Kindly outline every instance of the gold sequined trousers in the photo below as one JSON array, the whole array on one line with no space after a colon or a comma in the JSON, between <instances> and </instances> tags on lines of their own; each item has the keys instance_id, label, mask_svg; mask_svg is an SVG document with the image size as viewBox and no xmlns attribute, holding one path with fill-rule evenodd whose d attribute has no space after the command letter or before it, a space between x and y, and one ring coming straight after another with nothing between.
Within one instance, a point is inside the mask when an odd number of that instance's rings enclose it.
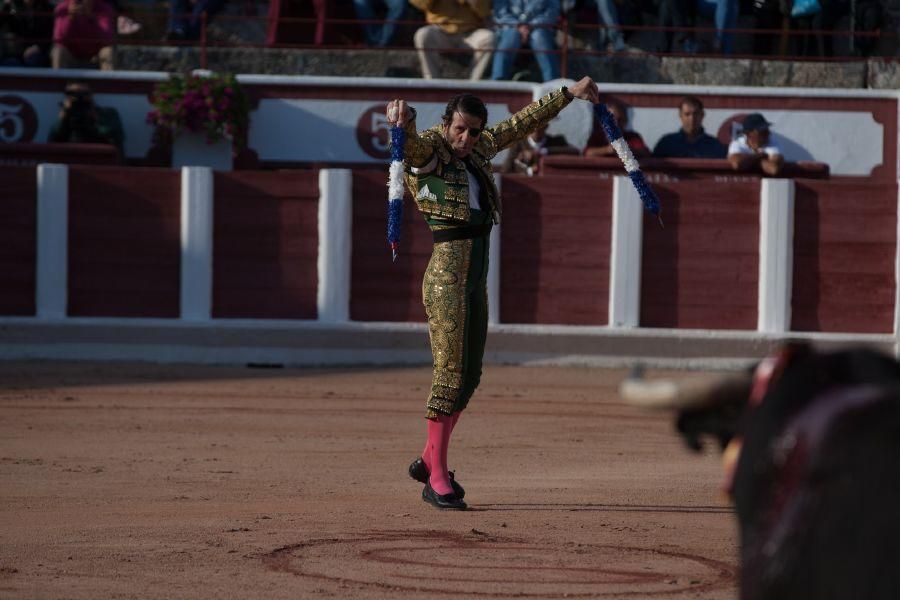
<instances>
[{"instance_id":1,"label":"gold sequined trousers","mask_svg":"<svg viewBox=\"0 0 900 600\"><path fill-rule=\"evenodd\" d=\"M488 312L486 280L488 268L489 237L435 243L430 261L423 280L423 300L428 321L433 361L433 374L432 387L426 405L426 418L435 418L441 415L451 415L465 409L481 378L483 357L487 331ZM486 214L481 211L473 211L471 223L481 224L486 221Z\"/></svg>"}]
</instances>

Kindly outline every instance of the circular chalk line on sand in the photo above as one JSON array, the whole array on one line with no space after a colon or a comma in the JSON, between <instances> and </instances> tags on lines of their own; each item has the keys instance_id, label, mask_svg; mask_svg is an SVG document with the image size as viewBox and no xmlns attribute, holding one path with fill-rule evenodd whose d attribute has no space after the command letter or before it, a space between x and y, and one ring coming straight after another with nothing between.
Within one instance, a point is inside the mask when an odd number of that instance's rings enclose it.
<instances>
[{"instance_id":1,"label":"circular chalk line on sand","mask_svg":"<svg viewBox=\"0 0 900 600\"><path fill-rule=\"evenodd\" d=\"M427 593L453 593L483 597L532 597L565 598L617 596L654 597L711 591L732 585L735 577L734 567L726 562L678 551L603 544L538 544L517 539L466 535L435 531L383 531L352 538L321 538L281 547L263 555L262 560L267 568L305 578L408 592ZM372 580L361 577L352 559L386 568L399 567L399 572L383 571L374 573ZM543 562L544 557L564 555L568 552L579 562L589 561L590 566L570 566ZM634 569L635 563L623 565L629 557L642 557L640 570ZM503 591L476 589L478 585L502 585ZM439 569L442 587L429 587ZM409 581L423 577L419 573L427 574L429 581L417 585ZM564 585L566 589L534 591L536 587L544 588ZM665 561L670 564L651 566L654 561ZM484 557L491 554L503 557L493 560ZM576 591L585 586L591 586L591 591ZM397 555L414 553L415 558ZM457 557L459 563L446 562ZM608 591L597 588L608 585ZM538 556L542 562L535 565Z\"/></svg>"}]
</instances>

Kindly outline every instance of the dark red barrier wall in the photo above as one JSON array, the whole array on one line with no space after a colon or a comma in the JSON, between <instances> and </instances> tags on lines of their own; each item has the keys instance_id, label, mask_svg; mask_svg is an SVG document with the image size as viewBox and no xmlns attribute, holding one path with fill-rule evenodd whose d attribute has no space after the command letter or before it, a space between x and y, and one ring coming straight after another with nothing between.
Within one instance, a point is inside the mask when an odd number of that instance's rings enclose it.
<instances>
[{"instance_id":1,"label":"dark red barrier wall","mask_svg":"<svg viewBox=\"0 0 900 600\"><path fill-rule=\"evenodd\" d=\"M318 170L270 172L219 172L215 173L213 253L213 318L260 318L313 319L317 317L318 190Z\"/></svg>"},{"instance_id":2,"label":"dark red barrier wall","mask_svg":"<svg viewBox=\"0 0 900 600\"><path fill-rule=\"evenodd\" d=\"M357 321L380 321L425 322L425 316L421 296L422 277L430 257L432 244L430 231L408 193L405 197L399 258L393 263L386 236L387 224L387 175L386 170L355 170L353 174L353 245L352 252L350 318Z\"/></svg>"},{"instance_id":3,"label":"dark red barrier wall","mask_svg":"<svg viewBox=\"0 0 900 600\"><path fill-rule=\"evenodd\" d=\"M504 210L501 230L500 303L500 322L505 323L531 323L585 325L605 325L608 321L609 260L610 250L612 179L559 176L531 177L519 176L503 176L502 183Z\"/></svg>"},{"instance_id":4,"label":"dark red barrier wall","mask_svg":"<svg viewBox=\"0 0 900 600\"><path fill-rule=\"evenodd\" d=\"M180 253L180 173L167 169L127 169L104 167L71 166L69 173L69 242L68 315L73 316L159 317L179 317Z\"/></svg>"},{"instance_id":5,"label":"dark red barrier wall","mask_svg":"<svg viewBox=\"0 0 900 600\"><path fill-rule=\"evenodd\" d=\"M37 199L36 170L32 167L0 167L0 179L4 191L0 195L0 291L0 315L13 316L35 316L36 254L36 205Z\"/></svg>"},{"instance_id":6,"label":"dark red barrier wall","mask_svg":"<svg viewBox=\"0 0 900 600\"><path fill-rule=\"evenodd\" d=\"M792 329L799 331L850 332L859 333L889 333L893 331L895 291L895 267L897 216L897 185L887 183L873 183L869 180L834 180L830 181L796 181Z\"/></svg>"},{"instance_id":7,"label":"dark red barrier wall","mask_svg":"<svg viewBox=\"0 0 900 600\"><path fill-rule=\"evenodd\" d=\"M719 181L708 179L652 183L662 203L665 229L661 229L654 218L645 214L643 234L640 323L643 327L726 329L757 329L759 211L760 180L734 181Z\"/></svg>"}]
</instances>

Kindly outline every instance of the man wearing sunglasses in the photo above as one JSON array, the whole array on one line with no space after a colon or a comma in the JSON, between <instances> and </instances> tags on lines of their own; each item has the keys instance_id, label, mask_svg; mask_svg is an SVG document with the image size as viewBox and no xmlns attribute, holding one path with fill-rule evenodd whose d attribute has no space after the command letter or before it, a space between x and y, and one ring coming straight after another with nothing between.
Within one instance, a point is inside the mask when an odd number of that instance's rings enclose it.
<instances>
[{"instance_id":1,"label":"man wearing sunglasses","mask_svg":"<svg viewBox=\"0 0 900 600\"><path fill-rule=\"evenodd\" d=\"M489 236L493 223L500 223L501 201L493 179L491 161L497 153L523 139L533 131L544 126L575 98L595 103L600 102L597 86L588 76L568 88L563 87L548 94L492 127L486 127L488 116L484 102L470 94L459 94L450 100L442 117L442 123L420 133L416 131L415 110L402 99L395 99L387 104L388 123L402 126L406 134L404 149L407 185L432 232L434 242L432 255L424 276L423 299L428 320L433 360L433 381L426 404L427 440L422 455L409 466L410 477L425 484L422 499L440 509L465 509L464 490L447 469L447 455L452 431L480 381L488 318L486 283L489 249Z\"/></svg>"}]
</instances>

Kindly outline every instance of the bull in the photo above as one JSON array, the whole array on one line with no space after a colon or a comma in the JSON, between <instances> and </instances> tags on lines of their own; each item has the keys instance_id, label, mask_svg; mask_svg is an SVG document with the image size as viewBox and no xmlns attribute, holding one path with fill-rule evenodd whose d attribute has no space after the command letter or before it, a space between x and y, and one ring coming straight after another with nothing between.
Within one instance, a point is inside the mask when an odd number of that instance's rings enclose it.
<instances>
[{"instance_id":1,"label":"bull","mask_svg":"<svg viewBox=\"0 0 900 600\"><path fill-rule=\"evenodd\" d=\"M738 522L740 543L740 595L743 600L900 599L900 363L874 350L858 348L822 353L805 344L789 344L748 372L682 382L627 379L620 387L620 395L630 403L677 410L677 429L691 448L698 451L711 436L722 449L726 472L725 487L733 502Z\"/></svg>"}]
</instances>

